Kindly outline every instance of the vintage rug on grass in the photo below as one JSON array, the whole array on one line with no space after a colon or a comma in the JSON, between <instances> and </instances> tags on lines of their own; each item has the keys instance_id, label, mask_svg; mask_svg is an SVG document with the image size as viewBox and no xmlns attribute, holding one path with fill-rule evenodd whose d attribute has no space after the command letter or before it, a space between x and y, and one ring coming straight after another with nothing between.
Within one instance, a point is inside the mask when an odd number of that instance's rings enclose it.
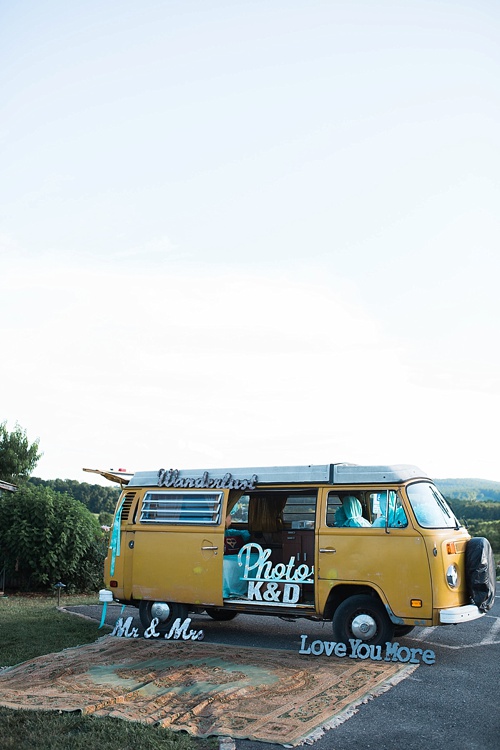
<instances>
[{"instance_id":1,"label":"vintage rug on grass","mask_svg":"<svg viewBox=\"0 0 500 750\"><path fill-rule=\"evenodd\" d=\"M321 656L306 656L290 651L232 647L200 642L156 641L106 636L91 644L36 658L0 672L0 705L12 708L73 711L157 724L198 737L218 735L292 745L317 739L325 729L334 727L353 714L356 706L383 692L408 675L415 667L396 663Z\"/></svg>"}]
</instances>

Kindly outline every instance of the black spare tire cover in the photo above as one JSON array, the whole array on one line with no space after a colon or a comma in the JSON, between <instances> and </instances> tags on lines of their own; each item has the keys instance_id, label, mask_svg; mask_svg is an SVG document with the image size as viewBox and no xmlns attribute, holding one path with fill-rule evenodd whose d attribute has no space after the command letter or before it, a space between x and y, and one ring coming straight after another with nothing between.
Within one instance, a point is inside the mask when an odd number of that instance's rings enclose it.
<instances>
[{"instance_id":1,"label":"black spare tire cover","mask_svg":"<svg viewBox=\"0 0 500 750\"><path fill-rule=\"evenodd\" d=\"M495 563L492 549L488 539L481 537L474 537L469 540L466 549L465 560L466 582L471 599L481 612L488 612L494 604L496 582L495 567Z\"/></svg>"}]
</instances>

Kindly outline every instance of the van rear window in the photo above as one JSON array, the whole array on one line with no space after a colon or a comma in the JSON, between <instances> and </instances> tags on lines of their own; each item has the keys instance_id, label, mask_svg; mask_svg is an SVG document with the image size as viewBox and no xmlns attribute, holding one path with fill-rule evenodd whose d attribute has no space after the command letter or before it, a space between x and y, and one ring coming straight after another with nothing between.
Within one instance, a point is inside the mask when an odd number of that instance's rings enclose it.
<instances>
[{"instance_id":1,"label":"van rear window","mask_svg":"<svg viewBox=\"0 0 500 750\"><path fill-rule=\"evenodd\" d=\"M219 492L215 493L206 492L172 493L153 491L146 493L142 506L140 519L141 523L196 525L219 525L221 518L221 512L223 493Z\"/></svg>"}]
</instances>

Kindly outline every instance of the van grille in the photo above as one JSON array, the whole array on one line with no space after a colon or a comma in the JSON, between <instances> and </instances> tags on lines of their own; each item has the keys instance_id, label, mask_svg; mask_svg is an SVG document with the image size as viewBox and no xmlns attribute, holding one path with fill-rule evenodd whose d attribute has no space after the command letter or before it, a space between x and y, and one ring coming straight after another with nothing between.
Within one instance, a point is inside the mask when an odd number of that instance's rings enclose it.
<instances>
[{"instance_id":1,"label":"van grille","mask_svg":"<svg viewBox=\"0 0 500 750\"><path fill-rule=\"evenodd\" d=\"M125 496L123 503L122 510L121 518L122 522L128 520L131 507L136 495L136 492L128 492Z\"/></svg>"}]
</instances>

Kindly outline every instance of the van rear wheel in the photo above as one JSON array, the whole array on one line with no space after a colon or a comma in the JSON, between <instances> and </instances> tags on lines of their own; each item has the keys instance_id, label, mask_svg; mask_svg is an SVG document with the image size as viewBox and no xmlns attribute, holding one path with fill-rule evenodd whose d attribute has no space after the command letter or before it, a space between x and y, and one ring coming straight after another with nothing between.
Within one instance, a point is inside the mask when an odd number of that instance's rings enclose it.
<instances>
[{"instance_id":1,"label":"van rear wheel","mask_svg":"<svg viewBox=\"0 0 500 750\"><path fill-rule=\"evenodd\" d=\"M169 631L174 621L178 618L185 620L188 615L188 608L185 604L161 602L142 600L139 605L139 614L142 625L145 629L150 627L153 619L156 618L158 622L155 627L156 632L164 634Z\"/></svg>"},{"instance_id":2,"label":"van rear wheel","mask_svg":"<svg viewBox=\"0 0 500 750\"><path fill-rule=\"evenodd\" d=\"M392 639L394 632L393 626L381 602L370 595L356 595L350 597L340 604L333 615L333 630L335 639L339 642L348 644L350 639L360 640L371 645L383 645Z\"/></svg>"}]
</instances>

